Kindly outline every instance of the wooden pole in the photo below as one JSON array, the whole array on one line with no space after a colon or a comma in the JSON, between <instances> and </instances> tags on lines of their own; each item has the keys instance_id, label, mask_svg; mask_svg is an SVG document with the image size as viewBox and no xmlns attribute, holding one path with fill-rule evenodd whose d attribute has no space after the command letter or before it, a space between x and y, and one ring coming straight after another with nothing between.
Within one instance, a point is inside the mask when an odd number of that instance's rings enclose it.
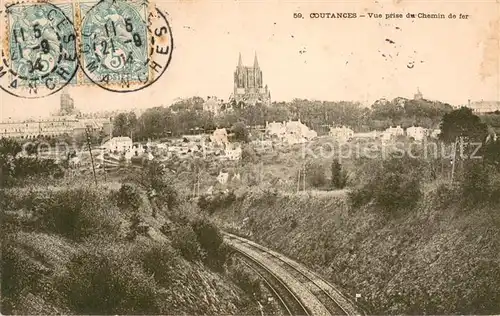
<instances>
[{"instance_id":1,"label":"wooden pole","mask_svg":"<svg viewBox=\"0 0 500 316\"><path fill-rule=\"evenodd\" d=\"M301 168L298 170L298 174L297 187L297 192L301 191L300 190L300 186Z\"/></svg>"},{"instance_id":2,"label":"wooden pole","mask_svg":"<svg viewBox=\"0 0 500 316\"><path fill-rule=\"evenodd\" d=\"M457 137L453 146L453 155L452 166L451 177L450 182L452 183L454 179L455 168L456 160L456 149L458 141L458 137Z\"/></svg>"},{"instance_id":3,"label":"wooden pole","mask_svg":"<svg viewBox=\"0 0 500 316\"><path fill-rule=\"evenodd\" d=\"M90 134L88 128L86 128L87 142L90 155L92 167L94 180L95 182L96 187L97 185L97 180L95 168L94 162L91 145L90 138Z\"/></svg>"},{"instance_id":4,"label":"wooden pole","mask_svg":"<svg viewBox=\"0 0 500 316\"><path fill-rule=\"evenodd\" d=\"M305 163L304 161L303 168L303 190L306 191L306 168Z\"/></svg>"}]
</instances>

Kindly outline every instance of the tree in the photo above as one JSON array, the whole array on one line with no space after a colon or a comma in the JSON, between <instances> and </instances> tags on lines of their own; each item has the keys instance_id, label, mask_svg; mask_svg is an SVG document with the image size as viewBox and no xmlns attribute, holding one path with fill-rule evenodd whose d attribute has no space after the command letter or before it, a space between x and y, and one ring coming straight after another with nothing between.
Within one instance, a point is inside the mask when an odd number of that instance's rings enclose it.
<instances>
[{"instance_id":1,"label":"tree","mask_svg":"<svg viewBox=\"0 0 500 316\"><path fill-rule=\"evenodd\" d=\"M239 141L248 142L249 140L249 133L247 129L245 124L241 122L238 122L234 124L231 130L234 134L234 139Z\"/></svg>"},{"instance_id":2,"label":"tree","mask_svg":"<svg viewBox=\"0 0 500 316\"><path fill-rule=\"evenodd\" d=\"M192 110L197 111L202 111L203 109L204 99L198 96L197 96L189 98L180 100L171 105L171 110L175 112L182 111L188 111Z\"/></svg>"},{"instance_id":3,"label":"tree","mask_svg":"<svg viewBox=\"0 0 500 316\"><path fill-rule=\"evenodd\" d=\"M135 129L137 125L138 120L136 115L133 111L128 113L121 113L116 116L113 121L113 136L130 136L131 134Z\"/></svg>"},{"instance_id":4,"label":"tree","mask_svg":"<svg viewBox=\"0 0 500 316\"><path fill-rule=\"evenodd\" d=\"M22 149L21 145L15 140L6 138L2 138L0 141L0 186L2 187L8 184L12 179L15 173L16 164L14 160L16 156Z\"/></svg>"},{"instance_id":5,"label":"tree","mask_svg":"<svg viewBox=\"0 0 500 316\"><path fill-rule=\"evenodd\" d=\"M15 140L7 138L1 138L0 141L0 157L5 157L10 156L15 157L18 153L22 151L22 148L20 144Z\"/></svg>"},{"instance_id":6,"label":"tree","mask_svg":"<svg viewBox=\"0 0 500 316\"><path fill-rule=\"evenodd\" d=\"M332 187L336 189L340 189L344 188L347 182L347 176L343 170L341 165L338 160L339 159L335 159L332 163L331 167L331 171L332 179L331 178Z\"/></svg>"},{"instance_id":7,"label":"tree","mask_svg":"<svg viewBox=\"0 0 500 316\"><path fill-rule=\"evenodd\" d=\"M454 142L459 137L463 137L469 141L483 141L488 133L486 124L482 123L479 117L473 114L472 109L465 107L453 111L444 115L441 122L440 127L441 130L440 139L446 142Z\"/></svg>"}]
</instances>

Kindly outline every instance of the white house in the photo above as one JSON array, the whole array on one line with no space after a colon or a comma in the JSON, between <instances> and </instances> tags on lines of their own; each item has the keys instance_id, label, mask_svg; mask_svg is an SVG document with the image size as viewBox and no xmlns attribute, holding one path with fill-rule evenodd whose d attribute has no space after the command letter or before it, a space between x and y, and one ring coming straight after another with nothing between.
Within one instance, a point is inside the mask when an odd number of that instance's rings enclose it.
<instances>
[{"instance_id":1,"label":"white house","mask_svg":"<svg viewBox=\"0 0 500 316\"><path fill-rule=\"evenodd\" d=\"M229 178L229 173L225 172L223 172L221 171L217 177L217 181L221 184L226 184Z\"/></svg>"},{"instance_id":2,"label":"white house","mask_svg":"<svg viewBox=\"0 0 500 316\"><path fill-rule=\"evenodd\" d=\"M222 129L216 129L210 137L211 142L220 146L222 146L228 143L229 143L228 138L228 134L225 128L220 128Z\"/></svg>"},{"instance_id":3,"label":"white house","mask_svg":"<svg viewBox=\"0 0 500 316\"><path fill-rule=\"evenodd\" d=\"M300 121L300 119L297 121L292 121L286 122L285 127L287 135L288 134L296 135L305 139L306 140L311 140L317 137L317 135L316 131L310 129Z\"/></svg>"},{"instance_id":4,"label":"white house","mask_svg":"<svg viewBox=\"0 0 500 316\"><path fill-rule=\"evenodd\" d=\"M141 155L145 152L144 147L143 145L139 144L133 144L131 152L132 150L133 155L137 156Z\"/></svg>"},{"instance_id":5,"label":"white house","mask_svg":"<svg viewBox=\"0 0 500 316\"><path fill-rule=\"evenodd\" d=\"M231 146L227 146L225 150L225 154L224 158L225 158L229 160L238 160L240 159L242 154L242 150L241 146L239 146L235 148L231 148Z\"/></svg>"},{"instance_id":6,"label":"white house","mask_svg":"<svg viewBox=\"0 0 500 316\"><path fill-rule=\"evenodd\" d=\"M386 129L382 134L381 139L384 141L388 141L394 138L399 136L403 136L405 134L403 129L399 125L395 127L392 127L392 126Z\"/></svg>"},{"instance_id":7,"label":"white house","mask_svg":"<svg viewBox=\"0 0 500 316\"><path fill-rule=\"evenodd\" d=\"M430 136L433 138L437 139L438 138L440 133L441 133L441 130L439 129L435 129L432 131L431 132Z\"/></svg>"},{"instance_id":8,"label":"white house","mask_svg":"<svg viewBox=\"0 0 500 316\"><path fill-rule=\"evenodd\" d=\"M266 124L265 133L269 136L276 136L279 138L283 137L285 133L285 131L284 124L280 122L274 122L270 123L266 122Z\"/></svg>"},{"instance_id":9,"label":"white house","mask_svg":"<svg viewBox=\"0 0 500 316\"><path fill-rule=\"evenodd\" d=\"M347 127L344 126L340 127L330 127L329 135L335 138L340 142L344 142L348 141L354 137L354 131Z\"/></svg>"},{"instance_id":10,"label":"white house","mask_svg":"<svg viewBox=\"0 0 500 316\"><path fill-rule=\"evenodd\" d=\"M317 133L313 130L311 130L299 120L297 121L284 121L281 123L274 122L270 123L266 123L266 134L269 136L275 136L284 141L288 142L289 144L302 143L313 139L317 137Z\"/></svg>"},{"instance_id":11,"label":"white house","mask_svg":"<svg viewBox=\"0 0 500 316\"><path fill-rule=\"evenodd\" d=\"M406 133L407 137L412 138L416 141L422 141L425 139L427 132L427 130L426 129L422 127L418 127L412 126L413 127L409 127L406 129Z\"/></svg>"},{"instance_id":12,"label":"white house","mask_svg":"<svg viewBox=\"0 0 500 316\"><path fill-rule=\"evenodd\" d=\"M133 146L132 138L128 137L114 137L107 141L102 145L101 144L101 148L109 152L113 152L115 151L122 152L126 152L131 150Z\"/></svg>"}]
</instances>

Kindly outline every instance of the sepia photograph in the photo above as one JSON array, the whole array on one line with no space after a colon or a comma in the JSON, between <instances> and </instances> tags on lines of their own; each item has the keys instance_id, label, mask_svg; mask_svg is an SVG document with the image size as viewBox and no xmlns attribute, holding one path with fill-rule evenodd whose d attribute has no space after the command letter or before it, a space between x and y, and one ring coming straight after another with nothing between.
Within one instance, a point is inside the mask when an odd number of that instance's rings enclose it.
<instances>
[{"instance_id":1,"label":"sepia photograph","mask_svg":"<svg viewBox=\"0 0 500 316\"><path fill-rule=\"evenodd\" d=\"M496 0L168 0L0 0L0 315L500 315L500 143L495 132L500 132L500 2Z\"/></svg>"}]
</instances>

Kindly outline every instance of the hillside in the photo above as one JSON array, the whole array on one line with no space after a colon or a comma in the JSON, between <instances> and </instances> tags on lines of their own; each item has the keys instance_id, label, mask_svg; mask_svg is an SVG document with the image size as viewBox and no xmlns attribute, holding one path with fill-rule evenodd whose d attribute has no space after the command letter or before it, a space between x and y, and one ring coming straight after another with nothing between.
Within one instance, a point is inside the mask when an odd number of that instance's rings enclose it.
<instances>
[{"instance_id":1,"label":"hillside","mask_svg":"<svg viewBox=\"0 0 500 316\"><path fill-rule=\"evenodd\" d=\"M110 189L106 184L98 187L84 186L47 188L42 186L30 189L12 189L1 191L0 206L2 221L2 263L1 267L2 283L2 314L204 314L212 315L231 314L258 314L256 303L242 283L249 276L236 265L227 260L227 252L216 227L203 218L191 215L181 200L176 208L162 209L153 218L152 211L154 206L141 189L130 183L118 189ZM208 236L212 243L208 245L202 241Z\"/></svg>"},{"instance_id":2,"label":"hillside","mask_svg":"<svg viewBox=\"0 0 500 316\"><path fill-rule=\"evenodd\" d=\"M494 314L500 312L500 278L500 213L493 207L477 207L464 212L461 205L454 204L441 208L435 206L435 192L430 189L414 211L395 218L382 217L370 204L357 210L348 206L345 195L289 195L269 193L254 193L238 197L229 206L216 210L213 216L227 229L243 235L292 257L314 269L342 288L352 297L361 293L360 301L372 314Z\"/></svg>"}]
</instances>

